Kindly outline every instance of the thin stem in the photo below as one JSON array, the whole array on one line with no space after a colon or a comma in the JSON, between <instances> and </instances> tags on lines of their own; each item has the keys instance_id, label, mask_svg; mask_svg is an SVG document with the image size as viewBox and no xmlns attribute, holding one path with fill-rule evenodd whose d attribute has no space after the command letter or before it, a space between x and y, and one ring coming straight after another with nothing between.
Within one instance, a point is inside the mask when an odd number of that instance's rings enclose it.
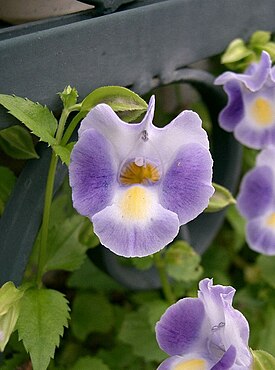
<instances>
[{"instance_id":1,"label":"thin stem","mask_svg":"<svg viewBox=\"0 0 275 370\"><path fill-rule=\"evenodd\" d=\"M73 118L68 127L61 141L61 145L66 145L67 143L74 131L81 119L85 117L86 113L87 112L79 111L75 117Z\"/></svg>"},{"instance_id":2,"label":"thin stem","mask_svg":"<svg viewBox=\"0 0 275 370\"><path fill-rule=\"evenodd\" d=\"M171 304L175 303L175 298L170 285L167 275L165 267L165 263L160 253L157 253L153 255L155 265L159 275L164 295L168 303Z\"/></svg>"}]
</instances>

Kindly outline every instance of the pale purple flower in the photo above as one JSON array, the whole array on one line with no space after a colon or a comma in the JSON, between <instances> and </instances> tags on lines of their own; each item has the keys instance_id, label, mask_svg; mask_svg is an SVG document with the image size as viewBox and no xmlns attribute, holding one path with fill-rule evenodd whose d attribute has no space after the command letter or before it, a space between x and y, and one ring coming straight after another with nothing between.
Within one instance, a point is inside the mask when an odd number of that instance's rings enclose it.
<instances>
[{"instance_id":1,"label":"pale purple flower","mask_svg":"<svg viewBox=\"0 0 275 370\"><path fill-rule=\"evenodd\" d=\"M242 181L239 194L237 198L237 206L240 212L245 218L247 220L246 231L246 236L247 242L251 249L267 255L275 255L275 147L268 147L261 152L257 157L256 166L245 175Z\"/></svg>"},{"instance_id":2,"label":"pale purple flower","mask_svg":"<svg viewBox=\"0 0 275 370\"><path fill-rule=\"evenodd\" d=\"M275 68L271 66L271 59L268 53L263 51L259 63L254 63L242 74L231 72L226 72L221 75L215 80L215 84L220 85L224 85L224 89L228 96L228 101L227 105L221 112L219 118L220 125L225 131L233 132L236 139L246 146L257 149L261 149L268 145L275 145Z\"/></svg>"},{"instance_id":3,"label":"pale purple flower","mask_svg":"<svg viewBox=\"0 0 275 370\"><path fill-rule=\"evenodd\" d=\"M152 122L154 111L154 97L152 97L146 114L142 122L129 124L122 121L108 105L100 104L91 110L80 126L79 139L72 152L69 172L72 189L73 205L79 213L90 218L101 243L118 255L129 257L149 255L158 251L174 239L179 230L179 226L195 218L205 209L214 190L211 184L212 174L212 160L209 150L209 144L206 132L202 129L200 117L192 111L184 111L164 128L156 128Z\"/></svg>"},{"instance_id":4,"label":"pale purple flower","mask_svg":"<svg viewBox=\"0 0 275 370\"><path fill-rule=\"evenodd\" d=\"M205 278L200 282L199 287L198 298L185 298L180 300L168 308L156 325L156 334L158 343L161 348L172 357L165 360L158 368L158 370L245 370L251 369L252 357L248 347L249 327L246 319L240 312L232 307L232 301L235 293L235 289L229 286L213 285L212 279Z\"/></svg>"}]
</instances>

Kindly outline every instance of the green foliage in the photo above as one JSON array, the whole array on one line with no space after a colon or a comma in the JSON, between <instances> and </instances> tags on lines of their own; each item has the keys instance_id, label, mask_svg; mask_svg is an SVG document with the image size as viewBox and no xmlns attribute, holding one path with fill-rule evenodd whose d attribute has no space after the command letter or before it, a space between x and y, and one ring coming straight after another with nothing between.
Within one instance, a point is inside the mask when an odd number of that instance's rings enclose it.
<instances>
[{"instance_id":1,"label":"green foliage","mask_svg":"<svg viewBox=\"0 0 275 370\"><path fill-rule=\"evenodd\" d=\"M5 205L11 193L16 181L16 177L12 171L8 168L6 167L0 166L0 216L1 216L4 210Z\"/></svg>"},{"instance_id":2,"label":"green foliage","mask_svg":"<svg viewBox=\"0 0 275 370\"><path fill-rule=\"evenodd\" d=\"M71 143L64 145L53 145L52 147L54 151L60 158L63 164L64 162L68 167L70 163L70 158L71 152L75 143L71 142Z\"/></svg>"},{"instance_id":3,"label":"green foliage","mask_svg":"<svg viewBox=\"0 0 275 370\"><path fill-rule=\"evenodd\" d=\"M197 280L202 273L202 269L200 265L200 257L188 243L181 241L177 241L172 243L165 255L165 261L167 268L167 272L169 276L178 281L186 282L187 281Z\"/></svg>"},{"instance_id":4,"label":"green foliage","mask_svg":"<svg viewBox=\"0 0 275 370\"><path fill-rule=\"evenodd\" d=\"M253 366L252 370L268 370L275 369L275 358L268 353L264 351L260 350L254 350L253 352L252 350L253 360Z\"/></svg>"},{"instance_id":5,"label":"green foliage","mask_svg":"<svg viewBox=\"0 0 275 370\"><path fill-rule=\"evenodd\" d=\"M263 280L273 288L275 289L275 278L274 280L275 272L275 256L270 256L260 255L257 259L257 266L259 267L261 276Z\"/></svg>"},{"instance_id":6,"label":"green foliage","mask_svg":"<svg viewBox=\"0 0 275 370\"><path fill-rule=\"evenodd\" d=\"M18 159L26 159L39 158L35 150L31 135L29 133L26 129L18 125L15 125L0 131L0 146L3 151L8 155L13 158Z\"/></svg>"},{"instance_id":7,"label":"green foliage","mask_svg":"<svg viewBox=\"0 0 275 370\"><path fill-rule=\"evenodd\" d=\"M109 370L109 367L103 363L103 362L101 359L89 356L84 356L86 357L79 358L72 368L72 370Z\"/></svg>"},{"instance_id":8,"label":"green foliage","mask_svg":"<svg viewBox=\"0 0 275 370\"><path fill-rule=\"evenodd\" d=\"M152 267L153 265L153 260L152 256L146 256L148 257L144 257L140 258L139 257L133 258L131 258L131 263L132 261L133 266L140 270L146 270Z\"/></svg>"},{"instance_id":9,"label":"green foliage","mask_svg":"<svg viewBox=\"0 0 275 370\"><path fill-rule=\"evenodd\" d=\"M147 107L147 103L139 96L130 90L123 87L115 86L105 86L97 89L90 93L83 101L81 105L81 110L85 111L89 111L99 103L104 103L109 105L114 111L118 113L123 120L127 122L132 121L139 117L142 113L146 111Z\"/></svg>"},{"instance_id":10,"label":"green foliage","mask_svg":"<svg viewBox=\"0 0 275 370\"><path fill-rule=\"evenodd\" d=\"M235 204L236 202L229 190L222 186L215 183L213 183L213 188L214 186L215 191L211 198L210 199L208 206L205 210L205 212L215 212L219 211L228 206L228 205Z\"/></svg>"},{"instance_id":11,"label":"green foliage","mask_svg":"<svg viewBox=\"0 0 275 370\"><path fill-rule=\"evenodd\" d=\"M224 53L221 58L221 63L226 65L226 67L232 70L240 72L244 71L251 63L259 60L263 50L267 51L270 55L273 62L275 61L275 43L271 39L271 33L264 31L256 31L251 37L247 44L243 40L239 38L232 41L229 45Z\"/></svg>"},{"instance_id":12,"label":"green foliage","mask_svg":"<svg viewBox=\"0 0 275 370\"><path fill-rule=\"evenodd\" d=\"M94 332L101 333L106 333L111 330L114 324L114 314L113 309L106 297L100 294L95 294L88 292L81 292L76 295L73 303L72 314L72 321L71 325L73 334L80 340L84 341L90 333Z\"/></svg>"},{"instance_id":13,"label":"green foliage","mask_svg":"<svg viewBox=\"0 0 275 370\"><path fill-rule=\"evenodd\" d=\"M40 140L52 145L56 144L56 140L54 137L57 127L57 122L55 118L48 108L24 98L13 96L0 94L0 102L5 108L9 110L9 113L15 117L24 124L26 125L31 132L40 138Z\"/></svg>"},{"instance_id":14,"label":"green foliage","mask_svg":"<svg viewBox=\"0 0 275 370\"><path fill-rule=\"evenodd\" d=\"M90 248L96 247L100 242L98 238L94 232L92 223L91 222L88 218L85 218L81 230L80 229L79 239L81 243L82 244Z\"/></svg>"},{"instance_id":15,"label":"green foliage","mask_svg":"<svg viewBox=\"0 0 275 370\"><path fill-rule=\"evenodd\" d=\"M68 109L75 105L77 103L78 93L76 89L76 88L73 87L73 88L69 85L64 88L63 92L59 93L59 95L63 103L64 108Z\"/></svg>"},{"instance_id":16,"label":"green foliage","mask_svg":"<svg viewBox=\"0 0 275 370\"><path fill-rule=\"evenodd\" d=\"M19 336L19 340L22 340L26 350L30 355L33 367L34 370L46 370L50 362L50 358L54 357L55 348L59 346L60 336L63 336L64 328L68 326L69 312L68 303L63 294L54 290L47 289L30 289L26 291L22 300L17 326Z\"/></svg>"}]
</instances>

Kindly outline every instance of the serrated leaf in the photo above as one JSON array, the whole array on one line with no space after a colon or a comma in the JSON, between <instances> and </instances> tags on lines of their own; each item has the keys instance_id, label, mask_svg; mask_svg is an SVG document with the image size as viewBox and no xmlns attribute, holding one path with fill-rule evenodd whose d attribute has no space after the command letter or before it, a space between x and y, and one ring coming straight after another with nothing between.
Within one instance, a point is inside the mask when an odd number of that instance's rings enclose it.
<instances>
[{"instance_id":1,"label":"serrated leaf","mask_svg":"<svg viewBox=\"0 0 275 370\"><path fill-rule=\"evenodd\" d=\"M205 212L216 212L221 210L231 204L235 204L236 202L229 190L222 186L215 183L212 184L215 189L215 191L211 198L210 198L208 206L205 210Z\"/></svg>"},{"instance_id":2,"label":"serrated leaf","mask_svg":"<svg viewBox=\"0 0 275 370\"><path fill-rule=\"evenodd\" d=\"M242 39L236 39L231 42L222 56L221 61L222 64L226 64L230 63L237 62L253 54L253 52L247 48L247 47Z\"/></svg>"},{"instance_id":3,"label":"serrated leaf","mask_svg":"<svg viewBox=\"0 0 275 370\"><path fill-rule=\"evenodd\" d=\"M98 294L94 294L87 292L79 292L75 298L73 303L72 314L72 320L71 325L73 334L80 340L84 341L90 333L95 332L102 333L106 333L111 330L114 324L114 317L112 305L108 301L105 296Z\"/></svg>"},{"instance_id":4,"label":"serrated leaf","mask_svg":"<svg viewBox=\"0 0 275 370\"><path fill-rule=\"evenodd\" d=\"M15 96L0 94L0 102L9 112L12 115L28 127L30 131L40 138L40 140L52 145L56 144L56 140L54 137L57 127L57 121L49 109L39 104L23 98Z\"/></svg>"},{"instance_id":5,"label":"serrated leaf","mask_svg":"<svg viewBox=\"0 0 275 370\"><path fill-rule=\"evenodd\" d=\"M52 147L54 151L60 158L63 164L64 162L68 167L70 163L70 158L71 152L75 143L71 142L70 143L64 146L62 145L53 145Z\"/></svg>"},{"instance_id":6,"label":"serrated leaf","mask_svg":"<svg viewBox=\"0 0 275 370\"><path fill-rule=\"evenodd\" d=\"M1 216L4 210L5 205L11 193L16 181L16 177L12 171L8 168L6 167L0 166L0 216Z\"/></svg>"},{"instance_id":7,"label":"serrated leaf","mask_svg":"<svg viewBox=\"0 0 275 370\"><path fill-rule=\"evenodd\" d=\"M86 357L79 358L72 368L72 370L89 370L87 369L94 370L109 370L109 367L100 359L95 357L89 356L84 356Z\"/></svg>"},{"instance_id":8,"label":"serrated leaf","mask_svg":"<svg viewBox=\"0 0 275 370\"><path fill-rule=\"evenodd\" d=\"M19 340L23 340L23 343L26 350L30 355L33 367L34 370L46 370L49 364L50 359L54 357L55 348L59 346L61 336L63 336L64 328L68 326L69 310L68 303L63 294L54 290L46 289L28 289L25 293L22 299L20 313L17 323L17 327L19 336Z\"/></svg>"},{"instance_id":9,"label":"serrated leaf","mask_svg":"<svg viewBox=\"0 0 275 370\"><path fill-rule=\"evenodd\" d=\"M253 357L253 370L270 370L275 369L275 359L273 356L266 352L261 350L251 350Z\"/></svg>"},{"instance_id":10,"label":"serrated leaf","mask_svg":"<svg viewBox=\"0 0 275 370\"><path fill-rule=\"evenodd\" d=\"M163 360L168 356L165 353L161 351L157 344L155 337L155 332L151 328L149 324L148 319L146 308L142 307L138 312L132 312L126 315L125 319L122 325L119 335L119 340L131 346L134 354L145 359L147 361L157 361L159 362Z\"/></svg>"},{"instance_id":11,"label":"serrated leaf","mask_svg":"<svg viewBox=\"0 0 275 370\"><path fill-rule=\"evenodd\" d=\"M79 234L85 219L82 216L76 215L66 219L62 222L62 227L59 225L54 226L50 229L48 239L47 260L44 268L44 272L51 270L62 269L68 271L73 271L79 268L83 262L86 256L86 250L88 249L79 242Z\"/></svg>"},{"instance_id":12,"label":"serrated leaf","mask_svg":"<svg viewBox=\"0 0 275 370\"><path fill-rule=\"evenodd\" d=\"M166 265L166 269L169 276L178 281L183 281L183 282L195 280L199 278L202 273L202 268L200 265L200 256L195 252L193 248L183 241L176 241L170 245L166 253L164 258Z\"/></svg>"},{"instance_id":13,"label":"serrated leaf","mask_svg":"<svg viewBox=\"0 0 275 370\"><path fill-rule=\"evenodd\" d=\"M81 110L86 111L90 110L98 104L103 103L108 104L113 110L121 115L121 118L128 122L134 120L140 116L144 112L145 112L148 106L146 102L138 95L126 88L118 86L104 86L106 87L101 87L95 90L86 97L83 101L81 105Z\"/></svg>"},{"instance_id":14,"label":"serrated leaf","mask_svg":"<svg viewBox=\"0 0 275 370\"><path fill-rule=\"evenodd\" d=\"M263 31L257 31L253 33L249 41L249 45L253 47L253 46L258 45L263 45L267 43L270 39L271 37L271 32Z\"/></svg>"},{"instance_id":15,"label":"serrated leaf","mask_svg":"<svg viewBox=\"0 0 275 370\"><path fill-rule=\"evenodd\" d=\"M0 146L3 151L8 155L13 158L18 159L26 159L39 158L35 150L31 135L28 131L19 125L15 125L7 128L0 131Z\"/></svg>"}]
</instances>

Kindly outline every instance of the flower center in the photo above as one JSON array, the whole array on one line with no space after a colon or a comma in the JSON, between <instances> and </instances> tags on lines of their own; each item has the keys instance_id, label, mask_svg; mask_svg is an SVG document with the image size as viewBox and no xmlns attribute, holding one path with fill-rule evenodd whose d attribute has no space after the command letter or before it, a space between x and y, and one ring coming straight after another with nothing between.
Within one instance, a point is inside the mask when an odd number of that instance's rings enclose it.
<instances>
[{"instance_id":1,"label":"flower center","mask_svg":"<svg viewBox=\"0 0 275 370\"><path fill-rule=\"evenodd\" d=\"M173 369L174 370L206 370L205 361L201 359L194 359L192 360L186 361L182 363L177 364Z\"/></svg>"},{"instance_id":2,"label":"flower center","mask_svg":"<svg viewBox=\"0 0 275 370\"><path fill-rule=\"evenodd\" d=\"M127 163L123 166L119 178L120 182L124 185L141 184L152 184L157 182L160 178L160 173L157 167L153 164L147 161L142 157L136 157L135 160Z\"/></svg>"},{"instance_id":3,"label":"flower center","mask_svg":"<svg viewBox=\"0 0 275 370\"><path fill-rule=\"evenodd\" d=\"M274 228L275 228L275 212L273 212L272 214L271 212L271 216L270 214L266 221L266 225L271 227Z\"/></svg>"},{"instance_id":4,"label":"flower center","mask_svg":"<svg viewBox=\"0 0 275 370\"><path fill-rule=\"evenodd\" d=\"M152 203L152 199L147 189L139 186L133 186L126 191L121 200L121 209L122 213L127 219L142 220L146 219L150 208Z\"/></svg>"},{"instance_id":5,"label":"flower center","mask_svg":"<svg viewBox=\"0 0 275 370\"><path fill-rule=\"evenodd\" d=\"M259 98L254 101L254 102L252 106L252 114L255 119L257 124L261 126L267 126L273 123L273 110L271 105L269 101L263 98Z\"/></svg>"}]
</instances>

